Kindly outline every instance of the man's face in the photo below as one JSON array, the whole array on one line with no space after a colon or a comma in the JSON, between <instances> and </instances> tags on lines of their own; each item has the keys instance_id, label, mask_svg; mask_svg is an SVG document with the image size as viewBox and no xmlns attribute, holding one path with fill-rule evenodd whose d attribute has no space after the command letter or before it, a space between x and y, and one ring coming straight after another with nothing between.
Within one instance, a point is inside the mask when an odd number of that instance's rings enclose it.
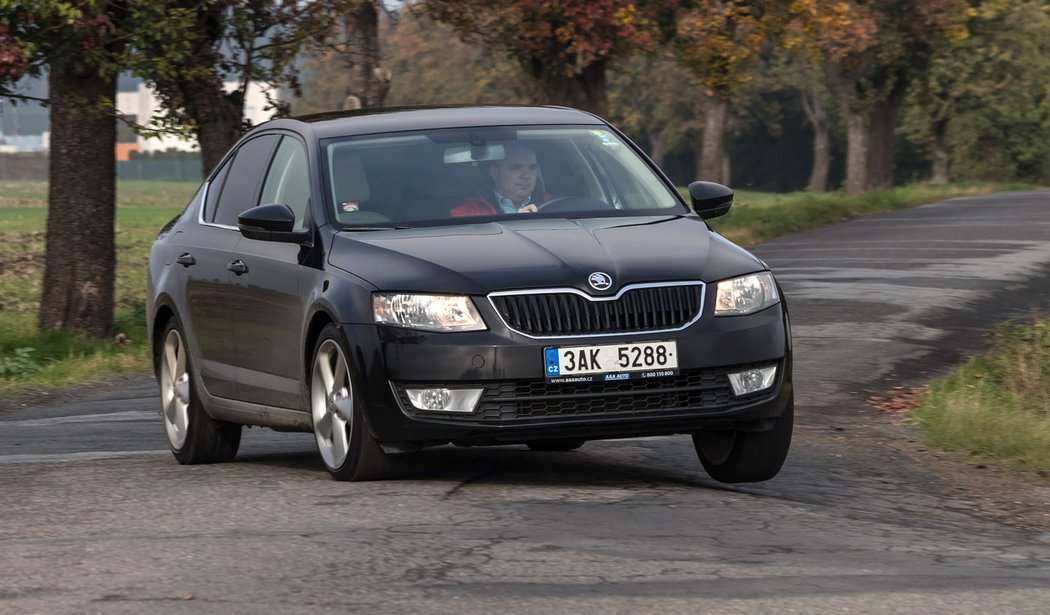
<instances>
[{"instance_id":1,"label":"man's face","mask_svg":"<svg viewBox=\"0 0 1050 615\"><path fill-rule=\"evenodd\" d=\"M494 182L494 190L518 204L532 193L536 187L538 174L538 165L535 153L529 150L521 149L507 149L505 159L494 164L489 169Z\"/></svg>"}]
</instances>

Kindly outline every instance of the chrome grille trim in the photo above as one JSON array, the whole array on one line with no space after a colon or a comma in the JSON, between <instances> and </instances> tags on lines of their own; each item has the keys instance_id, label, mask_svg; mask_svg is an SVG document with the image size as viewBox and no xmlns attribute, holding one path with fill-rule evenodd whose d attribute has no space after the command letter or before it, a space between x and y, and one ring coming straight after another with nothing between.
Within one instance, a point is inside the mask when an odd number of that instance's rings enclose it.
<instances>
[{"instance_id":1,"label":"chrome grille trim","mask_svg":"<svg viewBox=\"0 0 1050 615\"><path fill-rule=\"evenodd\" d=\"M602 297L593 296L575 288L550 288L492 292L487 295L490 304L504 326L516 333L532 339L573 339L630 335L636 333L667 333L681 331L692 325L702 317L706 296L706 284L701 280L688 281L632 284L623 287L615 295ZM632 290L671 287L698 287L700 291L699 303L695 313L689 320L680 326L668 328L650 328L626 331L586 333L582 334L544 335L525 332L507 322L494 298L503 297L538 295L559 295L570 294L579 296L591 302L605 302L616 301Z\"/></svg>"}]
</instances>

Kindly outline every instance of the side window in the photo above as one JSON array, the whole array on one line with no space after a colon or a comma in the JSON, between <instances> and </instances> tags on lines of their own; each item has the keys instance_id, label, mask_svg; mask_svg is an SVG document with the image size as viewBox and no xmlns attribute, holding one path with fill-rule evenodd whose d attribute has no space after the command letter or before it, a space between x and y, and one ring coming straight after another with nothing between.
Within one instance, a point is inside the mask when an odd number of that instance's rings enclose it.
<instances>
[{"instance_id":1,"label":"side window","mask_svg":"<svg viewBox=\"0 0 1050 615\"><path fill-rule=\"evenodd\" d=\"M257 204L257 197L260 184L278 139L278 135L263 135L247 142L240 147L231 165L219 198L219 202L212 221L218 225L236 226L238 215Z\"/></svg>"},{"instance_id":2,"label":"side window","mask_svg":"<svg viewBox=\"0 0 1050 615\"><path fill-rule=\"evenodd\" d=\"M209 185L207 193L204 214L204 219L209 222L213 222L215 218L215 214L220 195L222 191L224 183L232 162L232 157L213 175L213 178Z\"/></svg>"},{"instance_id":3,"label":"side window","mask_svg":"<svg viewBox=\"0 0 1050 615\"><path fill-rule=\"evenodd\" d=\"M308 168L305 151L299 141L288 136L282 138L267 175L258 204L282 203L288 205L296 215L296 230L305 229L305 220L310 197L310 188Z\"/></svg>"}]
</instances>

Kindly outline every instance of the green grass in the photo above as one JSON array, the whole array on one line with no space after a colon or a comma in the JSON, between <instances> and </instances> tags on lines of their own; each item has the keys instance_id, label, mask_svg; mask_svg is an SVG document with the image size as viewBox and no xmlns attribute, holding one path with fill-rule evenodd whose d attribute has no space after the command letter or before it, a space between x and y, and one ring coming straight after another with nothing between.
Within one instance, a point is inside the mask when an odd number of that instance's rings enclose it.
<instances>
[{"instance_id":1,"label":"green grass","mask_svg":"<svg viewBox=\"0 0 1050 615\"><path fill-rule=\"evenodd\" d=\"M115 340L92 340L67 332L37 332L36 311L41 293L47 208L47 184L39 181L0 181L0 397L34 388L52 388L93 381L127 372L144 372L150 370L149 347L146 338L144 297L149 249L159 229L183 209L197 187L196 183L172 181L124 181L118 183L116 228L117 270L115 293Z\"/></svg>"},{"instance_id":2,"label":"green grass","mask_svg":"<svg viewBox=\"0 0 1050 615\"><path fill-rule=\"evenodd\" d=\"M995 329L996 348L988 355L971 359L949 376L931 384L913 415L925 440L936 447L968 454L979 460L994 460L1011 468L1045 477L1050 475L1050 319L1042 319L1029 326L1008 323Z\"/></svg>"},{"instance_id":3,"label":"green grass","mask_svg":"<svg viewBox=\"0 0 1050 615\"><path fill-rule=\"evenodd\" d=\"M1034 186L1018 184L934 184L922 183L850 196L840 192L828 193L799 192L784 194L760 193L741 191L736 192L733 206L728 215L710 220L710 224L717 232L738 243L751 243L826 225L868 214L895 210L954 197L987 193L1005 190L1030 189Z\"/></svg>"}]
</instances>

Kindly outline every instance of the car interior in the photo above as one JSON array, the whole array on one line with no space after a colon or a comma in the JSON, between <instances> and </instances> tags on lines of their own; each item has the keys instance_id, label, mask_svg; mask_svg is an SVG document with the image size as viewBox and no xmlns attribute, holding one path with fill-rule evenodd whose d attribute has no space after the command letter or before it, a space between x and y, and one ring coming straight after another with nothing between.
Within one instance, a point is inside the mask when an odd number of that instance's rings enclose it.
<instances>
[{"instance_id":1,"label":"car interior","mask_svg":"<svg viewBox=\"0 0 1050 615\"><path fill-rule=\"evenodd\" d=\"M489 160L450 163L448 153L454 147L462 151L463 143L453 146L421 137L415 138L392 139L361 143L350 140L330 146L329 174L332 197L338 222L345 225L410 224L450 219L450 211L465 201L479 196L491 194L492 184L488 169ZM520 140L536 152L541 168L533 199L539 199L546 194L564 201L568 197L576 197L577 208L596 210L669 206L666 198L661 205L615 157L598 144L579 143L580 139L560 138ZM502 158L502 147L495 149Z\"/></svg>"}]
</instances>

